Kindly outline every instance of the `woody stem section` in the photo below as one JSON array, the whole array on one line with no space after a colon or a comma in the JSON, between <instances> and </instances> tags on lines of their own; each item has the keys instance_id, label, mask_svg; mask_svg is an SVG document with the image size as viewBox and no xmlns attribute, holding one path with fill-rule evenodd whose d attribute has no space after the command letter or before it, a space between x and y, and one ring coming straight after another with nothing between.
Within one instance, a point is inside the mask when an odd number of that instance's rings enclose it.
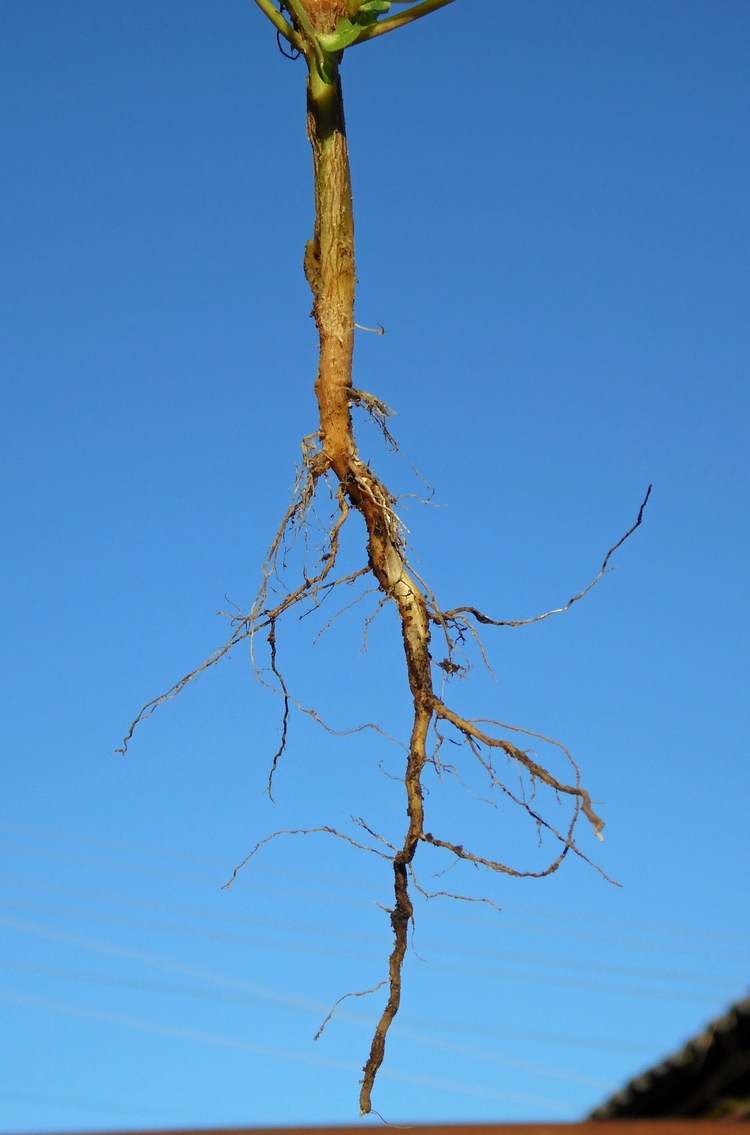
<instances>
[{"instance_id":1,"label":"woody stem section","mask_svg":"<svg viewBox=\"0 0 750 1135\"><path fill-rule=\"evenodd\" d=\"M415 709L405 776L408 825L403 845L394 857L394 906L390 915L395 940L389 962L389 998L374 1034L361 1086L360 1107L362 1115L371 1112L371 1090L384 1057L387 1032L399 1008L403 962L407 946L408 927L413 913L408 887L408 871L423 833L422 774L426 759L427 734L435 706L430 655L430 626L425 595L408 569L405 557L405 543L392 494L359 456L352 423L351 408L355 275L351 184L340 77L327 84L310 65L307 125L313 153L316 209L314 233L305 250L305 272L313 293L313 315L319 332L320 349L315 391L318 403L321 447L328 467L339 480L352 506L360 512L366 525L369 565L383 593L395 602L399 613L408 681Z\"/></svg>"},{"instance_id":2,"label":"woody stem section","mask_svg":"<svg viewBox=\"0 0 750 1135\"><path fill-rule=\"evenodd\" d=\"M308 81L307 126L313 154L315 197L315 223L313 237L307 244L305 254L305 272L313 294L313 314L319 334L319 362L315 390L319 410L321 447L340 481L345 481L350 458L356 451L351 416L352 363L354 336L354 299L355 293L354 232L350 170L340 77L333 83L325 83L312 65Z\"/></svg>"}]
</instances>

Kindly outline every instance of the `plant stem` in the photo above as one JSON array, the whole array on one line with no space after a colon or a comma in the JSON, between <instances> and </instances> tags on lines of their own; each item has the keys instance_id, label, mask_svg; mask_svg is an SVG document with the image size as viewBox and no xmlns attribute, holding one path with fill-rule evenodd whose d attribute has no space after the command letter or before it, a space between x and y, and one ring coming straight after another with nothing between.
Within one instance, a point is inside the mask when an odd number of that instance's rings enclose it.
<instances>
[{"instance_id":1,"label":"plant stem","mask_svg":"<svg viewBox=\"0 0 750 1135\"><path fill-rule=\"evenodd\" d=\"M312 240L308 242L305 257L305 271L313 293L313 315L318 329L320 344L319 364L315 390L319 408L321 447L340 481L346 482L349 458L356 452L350 409L354 336L354 299L355 295L354 232L351 181L340 76L334 83L325 83L314 66L309 65L307 104L307 128L313 154L315 197L315 226Z\"/></svg>"},{"instance_id":2,"label":"plant stem","mask_svg":"<svg viewBox=\"0 0 750 1135\"><path fill-rule=\"evenodd\" d=\"M400 1004L402 967L407 946L407 933L413 910L408 889L408 871L423 833L422 774L426 760L427 736L435 705L430 654L430 624L425 595L407 568L404 541L391 494L381 480L359 457L351 416L355 286L354 235L351 184L340 76L333 84L322 81L313 61L309 61L307 130L312 146L315 183L315 228L305 252L305 272L313 293L313 313L319 333L320 351L315 390L319 406L321 446L327 465L339 480L352 506L360 512L366 525L369 565L383 593L395 602L400 617L406 669L415 711L405 772L407 829L402 846L393 859L395 903L390 915L394 941L389 963L389 998L375 1031L365 1068L360 1097L361 1114L371 1112L370 1094L384 1057L386 1036Z\"/></svg>"},{"instance_id":3,"label":"plant stem","mask_svg":"<svg viewBox=\"0 0 750 1135\"><path fill-rule=\"evenodd\" d=\"M384 18L363 29L355 43L361 43L403 26L454 2L454 0L424 0L408 10Z\"/></svg>"},{"instance_id":4,"label":"plant stem","mask_svg":"<svg viewBox=\"0 0 750 1135\"><path fill-rule=\"evenodd\" d=\"M256 3L268 18L274 25L279 33L285 37L296 49L301 50L301 44L297 34L284 18L278 9L274 5L271 0L256 0Z\"/></svg>"}]
</instances>

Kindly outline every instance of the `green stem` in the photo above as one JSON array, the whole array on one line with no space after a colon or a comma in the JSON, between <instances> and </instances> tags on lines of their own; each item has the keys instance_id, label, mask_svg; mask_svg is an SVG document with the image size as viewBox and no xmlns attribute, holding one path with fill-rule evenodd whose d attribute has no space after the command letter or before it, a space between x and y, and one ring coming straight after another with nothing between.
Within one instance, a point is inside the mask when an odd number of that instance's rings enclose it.
<instances>
[{"instance_id":1,"label":"green stem","mask_svg":"<svg viewBox=\"0 0 750 1135\"><path fill-rule=\"evenodd\" d=\"M311 42L315 42L316 37L315 30L312 25L302 4L297 0L289 0L289 4L297 17L305 33Z\"/></svg>"},{"instance_id":2,"label":"green stem","mask_svg":"<svg viewBox=\"0 0 750 1135\"><path fill-rule=\"evenodd\" d=\"M274 5L271 0L256 0L256 3L274 25L279 33L297 50L302 50L302 44L299 36Z\"/></svg>"},{"instance_id":3,"label":"green stem","mask_svg":"<svg viewBox=\"0 0 750 1135\"><path fill-rule=\"evenodd\" d=\"M311 58L310 51L314 54L318 72L321 77L326 84L332 84L336 82L338 70L338 57L332 53L324 51L318 39L317 34L300 0L288 0L305 34L305 38L299 36L300 48L309 60ZM305 46L305 39L308 46Z\"/></svg>"},{"instance_id":4,"label":"green stem","mask_svg":"<svg viewBox=\"0 0 750 1135\"><path fill-rule=\"evenodd\" d=\"M356 45L396 29L454 2L454 0L422 0L422 2L403 12L388 17L364 28L356 40Z\"/></svg>"}]
</instances>

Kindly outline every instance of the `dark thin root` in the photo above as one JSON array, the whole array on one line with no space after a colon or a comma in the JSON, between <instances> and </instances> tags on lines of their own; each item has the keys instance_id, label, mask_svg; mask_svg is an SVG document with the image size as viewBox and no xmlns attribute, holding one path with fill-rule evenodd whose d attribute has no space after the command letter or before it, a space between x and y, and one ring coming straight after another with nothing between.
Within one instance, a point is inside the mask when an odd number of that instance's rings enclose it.
<instances>
[{"instance_id":1,"label":"dark thin root","mask_svg":"<svg viewBox=\"0 0 750 1135\"><path fill-rule=\"evenodd\" d=\"M282 835L306 835L318 833L325 833L330 834L346 842L359 849L364 850L385 859L392 859L378 849L370 847L355 840L351 837L330 826L325 825L316 827L301 829L280 829L258 841L253 848L234 869L229 879L222 885L222 889L229 889L239 873L254 856L261 847Z\"/></svg>"},{"instance_id":2,"label":"dark thin root","mask_svg":"<svg viewBox=\"0 0 750 1135\"><path fill-rule=\"evenodd\" d=\"M412 863L410 866L410 873L415 889L426 899L430 900L436 898L443 897L464 902L485 904L490 906L499 912L503 909L492 900L483 896L472 896L454 892L442 891L428 891L419 882Z\"/></svg>"},{"instance_id":3,"label":"dark thin root","mask_svg":"<svg viewBox=\"0 0 750 1135\"><path fill-rule=\"evenodd\" d=\"M352 991L345 994L338 998L314 1035L314 1040L318 1040L322 1034L327 1024L332 1018L337 1007L345 1000L351 997L362 997L374 993L387 984L387 979L384 979L372 988L361 991Z\"/></svg>"},{"instance_id":4,"label":"dark thin root","mask_svg":"<svg viewBox=\"0 0 750 1135\"><path fill-rule=\"evenodd\" d=\"M593 580L563 606L526 619L514 620L499 620L489 617L475 607L467 605L453 608L442 613L442 618L450 622L465 613L470 615L482 624L497 626L519 627L544 620L554 615L566 612L576 603L587 595L606 573L611 556L636 530L642 523L644 511L654 486L649 485L635 521L625 534L607 551L599 571Z\"/></svg>"},{"instance_id":5,"label":"dark thin root","mask_svg":"<svg viewBox=\"0 0 750 1135\"><path fill-rule=\"evenodd\" d=\"M270 648L270 664L273 672L280 685L283 699L283 709L281 729L281 737L278 749L273 756L266 789L269 799L273 801L272 789L274 776L278 762L286 747L288 731L289 711L289 696L285 681L277 666L276 655L276 620L272 619L268 635L268 641Z\"/></svg>"}]
</instances>

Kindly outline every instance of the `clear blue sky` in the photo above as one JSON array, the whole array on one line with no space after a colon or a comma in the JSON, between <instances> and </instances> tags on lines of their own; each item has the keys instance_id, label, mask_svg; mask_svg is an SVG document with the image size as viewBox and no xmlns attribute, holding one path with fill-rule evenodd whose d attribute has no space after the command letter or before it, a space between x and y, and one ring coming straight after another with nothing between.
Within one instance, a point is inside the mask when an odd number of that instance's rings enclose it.
<instances>
[{"instance_id":1,"label":"clear blue sky","mask_svg":"<svg viewBox=\"0 0 750 1135\"><path fill-rule=\"evenodd\" d=\"M124 759L112 754L134 712L222 642L229 628L217 609L251 604L266 546L287 503L303 435L314 429L315 338L301 261L312 218L311 166L304 126L304 68L279 56L273 31L250 0L4 0L1 16L2 185L3 712L0 1131L17 1132L192 1125L351 1122L356 1115L358 1080L382 994L349 1002L316 1043L313 1034L335 998L383 979L389 942L390 867L322 835L276 841L224 892L219 886L256 841L275 829L366 820L393 840L401 839L400 750L371 735L337 741L295 714L272 805L263 792L280 725L278 700L254 681L244 649L150 719ZM508 619L558 606L594 575L606 550L632 522L648 482L655 484L643 527L615 557L616 570L564 618L485 636L497 680L477 670L451 694L467 713L499 717L565 740L607 822L605 843L581 837L619 889L576 860L540 883L452 870L439 884L490 896L503 909L420 901L402 1004L374 1101L389 1121L576 1119L642 1068L667 1055L748 989L748 399L750 8L744 0L460 1L418 25L350 52L344 70L358 228L358 320L388 333L358 336L355 381L396 407L400 454L389 459L365 422L361 443L399 493L425 492L412 466L435 488L434 508L403 501L416 565L447 605L469 602ZM342 728L368 719L403 737L409 708L389 614L373 624L366 654L359 648L372 596L313 644L320 624L291 622L280 638L292 690ZM429 785L430 828L521 867L536 860L535 835L508 808L484 809L449 781ZM425 880L445 862L423 856Z\"/></svg>"}]
</instances>

